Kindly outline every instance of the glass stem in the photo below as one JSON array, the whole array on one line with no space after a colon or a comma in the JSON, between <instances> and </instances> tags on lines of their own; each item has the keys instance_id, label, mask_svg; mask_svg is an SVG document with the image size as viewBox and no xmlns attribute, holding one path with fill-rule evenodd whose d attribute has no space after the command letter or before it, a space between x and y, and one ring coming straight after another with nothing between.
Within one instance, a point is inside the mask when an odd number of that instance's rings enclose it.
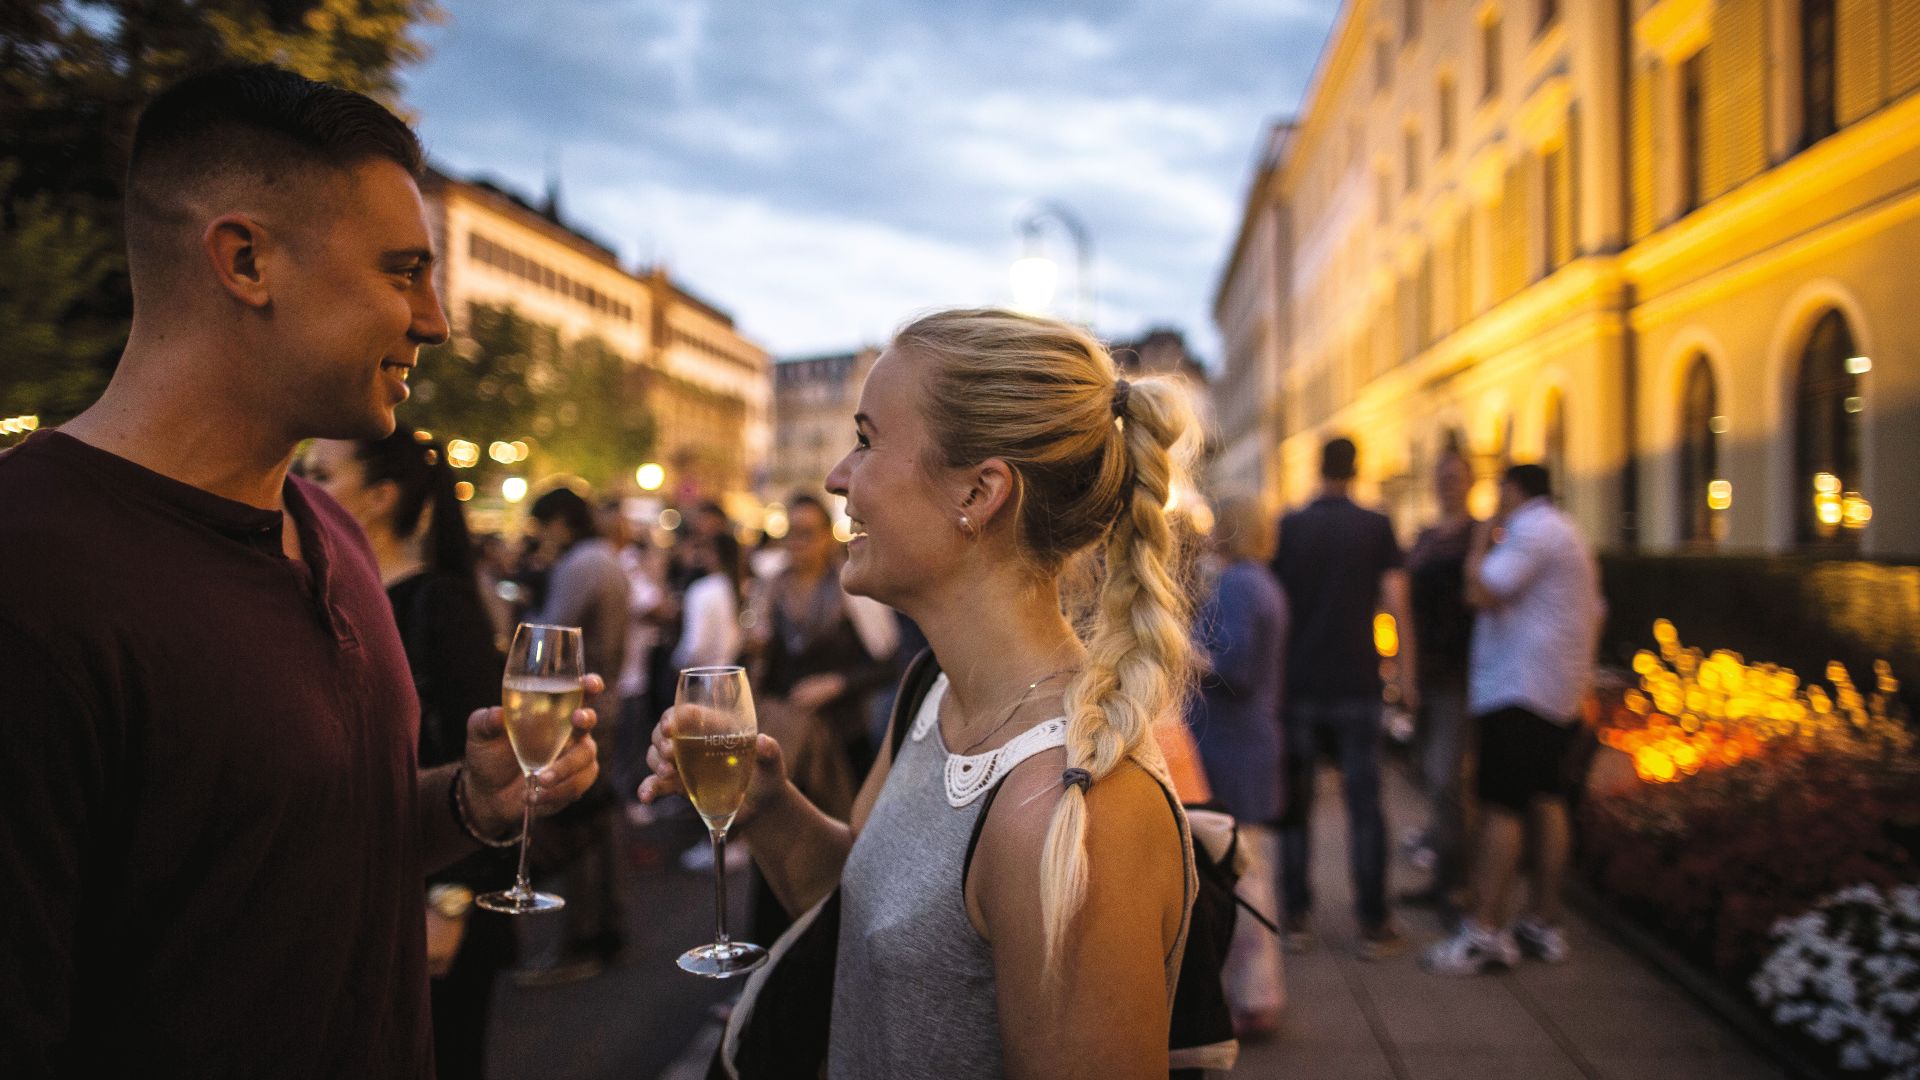
<instances>
[{"instance_id":1,"label":"glass stem","mask_svg":"<svg viewBox=\"0 0 1920 1080\"><path fill-rule=\"evenodd\" d=\"M716 887L716 945L729 945L729 938L726 926L726 912L727 908L725 855L726 833L724 829L710 829L714 859Z\"/></svg>"},{"instance_id":2,"label":"glass stem","mask_svg":"<svg viewBox=\"0 0 1920 1080\"><path fill-rule=\"evenodd\" d=\"M523 804L523 821L516 883L514 891L517 896L525 898L531 894L531 889L527 874L528 853L530 842L530 830L531 810L537 791L537 780L530 775L527 779L526 795Z\"/></svg>"}]
</instances>

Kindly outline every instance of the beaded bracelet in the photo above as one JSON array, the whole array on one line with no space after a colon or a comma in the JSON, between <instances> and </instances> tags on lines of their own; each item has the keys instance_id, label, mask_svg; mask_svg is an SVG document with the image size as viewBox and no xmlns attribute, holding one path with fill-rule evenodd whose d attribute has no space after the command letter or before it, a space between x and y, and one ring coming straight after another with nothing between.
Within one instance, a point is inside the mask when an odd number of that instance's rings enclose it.
<instances>
[{"instance_id":1,"label":"beaded bracelet","mask_svg":"<svg viewBox=\"0 0 1920 1080\"><path fill-rule=\"evenodd\" d=\"M449 788L449 800L454 818L464 833L475 842L490 848L509 848L518 845L523 835L519 832L507 839L495 840L484 836L473 822L464 794L465 765L461 763L456 770Z\"/></svg>"}]
</instances>

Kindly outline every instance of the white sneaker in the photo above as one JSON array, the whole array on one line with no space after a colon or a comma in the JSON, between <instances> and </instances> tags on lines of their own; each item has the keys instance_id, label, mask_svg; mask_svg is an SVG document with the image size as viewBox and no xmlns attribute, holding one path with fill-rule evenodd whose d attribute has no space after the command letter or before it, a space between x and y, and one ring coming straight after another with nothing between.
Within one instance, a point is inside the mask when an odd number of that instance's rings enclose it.
<instances>
[{"instance_id":1,"label":"white sneaker","mask_svg":"<svg viewBox=\"0 0 1920 1080\"><path fill-rule=\"evenodd\" d=\"M1523 918L1517 922L1511 932L1521 956L1553 964L1565 963L1570 957L1570 949L1563 933L1560 929L1531 918Z\"/></svg>"},{"instance_id":2,"label":"white sneaker","mask_svg":"<svg viewBox=\"0 0 1920 1080\"><path fill-rule=\"evenodd\" d=\"M1421 957L1421 966L1434 974L1459 975L1481 974L1497 967L1511 967L1519 962L1519 950L1510 931L1490 932L1469 921L1464 923L1455 935L1429 947Z\"/></svg>"}]
</instances>

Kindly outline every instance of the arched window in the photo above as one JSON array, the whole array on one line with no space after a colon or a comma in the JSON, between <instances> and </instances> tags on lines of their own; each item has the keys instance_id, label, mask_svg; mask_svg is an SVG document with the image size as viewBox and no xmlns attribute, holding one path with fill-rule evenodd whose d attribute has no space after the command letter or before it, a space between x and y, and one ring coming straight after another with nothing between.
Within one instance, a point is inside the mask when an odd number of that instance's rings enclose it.
<instances>
[{"instance_id":1,"label":"arched window","mask_svg":"<svg viewBox=\"0 0 1920 1080\"><path fill-rule=\"evenodd\" d=\"M1872 510L1862 495L1861 422L1864 403L1860 378L1871 368L1871 360L1858 354L1850 327L1839 310L1830 310L1819 319L1809 336L1801 356L1795 424L1796 482L1791 496L1796 507L1799 540L1803 543L1852 546L1870 518Z\"/></svg>"},{"instance_id":2,"label":"arched window","mask_svg":"<svg viewBox=\"0 0 1920 1080\"><path fill-rule=\"evenodd\" d=\"M1682 539L1694 543L1713 543L1724 538L1725 510L1731 505L1731 487L1719 475L1719 441L1727 426L1726 418L1720 414L1716 386L1711 364L1705 355L1697 355L1685 376L1680 454L1680 490L1682 498Z\"/></svg>"}]
</instances>

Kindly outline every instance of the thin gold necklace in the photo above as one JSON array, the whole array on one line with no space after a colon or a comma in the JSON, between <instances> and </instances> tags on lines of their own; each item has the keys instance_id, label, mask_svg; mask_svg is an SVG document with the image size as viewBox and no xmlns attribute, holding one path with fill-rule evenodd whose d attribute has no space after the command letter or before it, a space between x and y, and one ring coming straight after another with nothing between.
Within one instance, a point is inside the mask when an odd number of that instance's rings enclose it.
<instances>
[{"instance_id":1,"label":"thin gold necklace","mask_svg":"<svg viewBox=\"0 0 1920 1080\"><path fill-rule=\"evenodd\" d=\"M1010 722L1039 686L1059 676L1073 672L1077 668L1067 667L1055 671L1043 676L1031 683L1006 711L998 723L983 736L961 751L959 756L968 756L978 747L991 739Z\"/></svg>"}]
</instances>

